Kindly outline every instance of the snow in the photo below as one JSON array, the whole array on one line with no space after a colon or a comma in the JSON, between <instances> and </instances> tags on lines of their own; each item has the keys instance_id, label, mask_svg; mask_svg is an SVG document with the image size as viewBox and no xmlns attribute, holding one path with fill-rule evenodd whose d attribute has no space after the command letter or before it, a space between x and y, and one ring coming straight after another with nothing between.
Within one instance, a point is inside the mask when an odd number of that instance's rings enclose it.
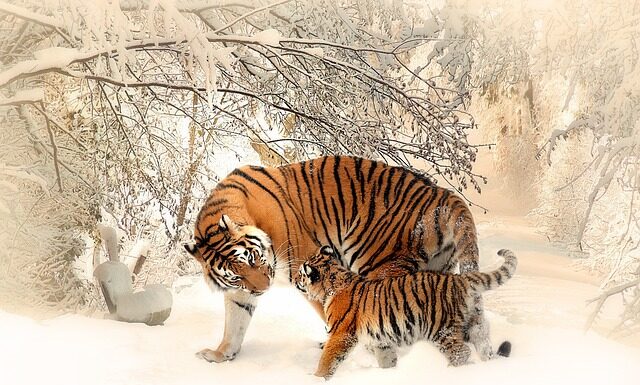
<instances>
[{"instance_id":1,"label":"snow","mask_svg":"<svg viewBox=\"0 0 640 385\"><path fill-rule=\"evenodd\" d=\"M39 185L45 193L48 193L49 187L48 182L41 176L25 167L13 166L8 165L0 162L0 173L5 176L10 176L32 182Z\"/></svg>"},{"instance_id":2,"label":"snow","mask_svg":"<svg viewBox=\"0 0 640 385\"><path fill-rule=\"evenodd\" d=\"M46 380L47 384L178 384L247 383L278 384L283 383L318 384L325 381L312 376L320 355L319 342L324 340L324 325L299 293L289 286L276 286L261 298L240 354L234 361L220 364L209 363L195 357L195 352L205 348L214 348L221 339L224 321L223 299L221 293L212 293L200 277L184 277L174 285L174 307L164 326L149 326L75 315L67 315L48 320L38 321L0 311L0 362L4 363L0 382L13 385L30 384ZM589 309L584 302L598 294L597 279L575 271L565 251L552 247L545 238L535 233L535 224L519 216L498 216L476 215L480 237L481 269L487 271L501 262L495 253L499 248L511 248L517 253L520 262L515 277L499 289L485 293L485 308L491 327L494 347L507 338L513 343L512 357L483 362L474 356L475 364L458 368L448 367L445 358L430 344L422 342L400 350L398 367L390 369L380 369L371 355L361 345L344 361L331 382L335 384L365 383L370 384L407 383L414 380L437 384L458 383L489 384L503 383L532 384L550 383L609 384L636 384L637 380L635 371L640 360L640 341L616 341L605 337L597 331L582 332ZM615 320L617 308L609 306L599 322L603 332L607 322Z\"/></svg>"},{"instance_id":3,"label":"snow","mask_svg":"<svg viewBox=\"0 0 640 385\"><path fill-rule=\"evenodd\" d=\"M49 47L34 52L33 54L36 60L43 61L49 61L49 65L56 67L64 67L68 65L79 53L78 49L73 48L57 47Z\"/></svg>"},{"instance_id":4,"label":"snow","mask_svg":"<svg viewBox=\"0 0 640 385\"><path fill-rule=\"evenodd\" d=\"M0 201L0 212L7 214L11 214L11 211L9 207L1 200Z\"/></svg>"},{"instance_id":5,"label":"snow","mask_svg":"<svg viewBox=\"0 0 640 385\"><path fill-rule=\"evenodd\" d=\"M18 63L0 73L0 86L3 86L22 76L36 73L57 68L64 68L75 60L79 60L86 56L91 56L90 54L84 55L74 49L66 49L56 50L56 48L48 48L37 54L42 59L30 60L26 60ZM61 55L62 51L66 54Z\"/></svg>"},{"instance_id":6,"label":"snow","mask_svg":"<svg viewBox=\"0 0 640 385\"><path fill-rule=\"evenodd\" d=\"M138 262L139 258L148 256L150 250L152 246L151 241L147 239L138 239L130 250L127 254L122 256L122 262L126 264L128 268L131 272L134 272L135 266Z\"/></svg>"},{"instance_id":7,"label":"snow","mask_svg":"<svg viewBox=\"0 0 640 385\"><path fill-rule=\"evenodd\" d=\"M17 104L21 104L27 102L36 102L44 100L44 90L41 88L33 88L31 89L19 90L12 97L8 98L0 98L0 106L6 105Z\"/></svg>"},{"instance_id":8,"label":"snow","mask_svg":"<svg viewBox=\"0 0 640 385\"><path fill-rule=\"evenodd\" d=\"M53 27L61 28L65 27L63 23L56 19L52 17L32 12L26 9L4 2L0 2L0 11L3 11L5 13L12 14L23 19L32 20L37 23Z\"/></svg>"},{"instance_id":9,"label":"snow","mask_svg":"<svg viewBox=\"0 0 640 385\"><path fill-rule=\"evenodd\" d=\"M256 43L264 45L268 45L275 46L280 44L281 37L280 32L274 29L268 29L257 33L253 37Z\"/></svg>"},{"instance_id":10,"label":"snow","mask_svg":"<svg viewBox=\"0 0 640 385\"><path fill-rule=\"evenodd\" d=\"M111 296L110 300L115 304L116 304L119 298L132 292L133 288L131 280L131 273L125 264L117 261L106 261L97 267L94 272L96 279L107 288Z\"/></svg>"},{"instance_id":11,"label":"snow","mask_svg":"<svg viewBox=\"0 0 640 385\"><path fill-rule=\"evenodd\" d=\"M119 320L130 322L142 322L151 325L155 325L162 324L170 314L172 305L172 295L170 291L161 284L154 284L145 287L143 290L137 292L122 296L117 299L117 315Z\"/></svg>"},{"instance_id":12,"label":"snow","mask_svg":"<svg viewBox=\"0 0 640 385\"><path fill-rule=\"evenodd\" d=\"M316 56L322 58L324 55L324 49L323 49L320 47L315 47L311 48L303 48L302 51L310 55Z\"/></svg>"},{"instance_id":13,"label":"snow","mask_svg":"<svg viewBox=\"0 0 640 385\"><path fill-rule=\"evenodd\" d=\"M222 48L212 50L212 54L219 63L224 66L227 71L233 71L232 65L235 60L234 56L231 54L235 51L237 47L224 47Z\"/></svg>"},{"instance_id":14,"label":"snow","mask_svg":"<svg viewBox=\"0 0 640 385\"><path fill-rule=\"evenodd\" d=\"M118 236L116 231L113 227L105 225L98 223L96 226L99 232L102 239L102 245L105 250L109 260L114 261L119 261L119 257Z\"/></svg>"}]
</instances>

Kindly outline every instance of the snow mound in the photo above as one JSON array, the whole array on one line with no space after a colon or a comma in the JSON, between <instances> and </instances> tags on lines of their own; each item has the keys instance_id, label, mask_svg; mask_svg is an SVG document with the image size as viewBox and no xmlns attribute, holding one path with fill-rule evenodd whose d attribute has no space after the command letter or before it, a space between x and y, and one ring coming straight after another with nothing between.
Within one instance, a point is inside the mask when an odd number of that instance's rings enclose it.
<instances>
[{"instance_id":1,"label":"snow mound","mask_svg":"<svg viewBox=\"0 0 640 385\"><path fill-rule=\"evenodd\" d=\"M162 285L149 285L142 291L137 292L124 296L119 299L117 310L117 315L120 320L128 322L142 322L148 325L161 325L170 315L173 302L171 292Z\"/></svg>"},{"instance_id":2,"label":"snow mound","mask_svg":"<svg viewBox=\"0 0 640 385\"><path fill-rule=\"evenodd\" d=\"M277 30L273 29L268 29L255 34L253 37L257 43L265 45L269 45L274 46L280 44L281 36Z\"/></svg>"},{"instance_id":3,"label":"snow mound","mask_svg":"<svg viewBox=\"0 0 640 385\"><path fill-rule=\"evenodd\" d=\"M130 269L122 262L107 261L96 268L94 274L100 285L109 311L115 319L127 322L138 322L150 325L160 325L169 317L173 303L172 295L170 291L162 285L148 285L141 291L133 292Z\"/></svg>"}]
</instances>

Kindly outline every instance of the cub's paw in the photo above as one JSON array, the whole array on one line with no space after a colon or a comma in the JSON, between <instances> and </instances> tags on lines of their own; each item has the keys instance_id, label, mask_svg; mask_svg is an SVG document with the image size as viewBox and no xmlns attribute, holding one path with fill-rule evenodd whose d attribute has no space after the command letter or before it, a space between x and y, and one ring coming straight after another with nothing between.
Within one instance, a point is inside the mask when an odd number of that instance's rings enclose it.
<instances>
[{"instance_id":1,"label":"cub's paw","mask_svg":"<svg viewBox=\"0 0 640 385\"><path fill-rule=\"evenodd\" d=\"M397 366L397 355L394 349L386 347L388 348L377 348L375 351L375 356L377 361L380 368L391 368Z\"/></svg>"},{"instance_id":2,"label":"cub's paw","mask_svg":"<svg viewBox=\"0 0 640 385\"><path fill-rule=\"evenodd\" d=\"M397 364L397 356L392 356L394 357L386 357L382 359L378 358L378 364L380 368L392 368L396 366Z\"/></svg>"},{"instance_id":3,"label":"cub's paw","mask_svg":"<svg viewBox=\"0 0 640 385\"><path fill-rule=\"evenodd\" d=\"M479 355L481 360L484 361L486 361L495 358L494 353L491 348L492 347L485 347L481 349L477 349Z\"/></svg>"},{"instance_id":4,"label":"cub's paw","mask_svg":"<svg viewBox=\"0 0 640 385\"><path fill-rule=\"evenodd\" d=\"M325 378L323 379L328 380L333 376L329 372L317 370L314 374L315 376Z\"/></svg>"},{"instance_id":5,"label":"cub's paw","mask_svg":"<svg viewBox=\"0 0 640 385\"><path fill-rule=\"evenodd\" d=\"M237 353L229 354L225 354L219 351L215 350L207 349L203 349L195 354L196 356L205 360L209 362L213 362L220 363L225 361L229 361L234 359Z\"/></svg>"}]
</instances>

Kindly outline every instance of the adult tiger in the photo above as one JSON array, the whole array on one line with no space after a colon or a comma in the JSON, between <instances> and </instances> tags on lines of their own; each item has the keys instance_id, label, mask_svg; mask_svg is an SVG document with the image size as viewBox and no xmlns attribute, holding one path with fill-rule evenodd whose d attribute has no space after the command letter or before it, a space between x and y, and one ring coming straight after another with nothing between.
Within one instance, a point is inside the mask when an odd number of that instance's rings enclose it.
<instances>
[{"instance_id":1,"label":"adult tiger","mask_svg":"<svg viewBox=\"0 0 640 385\"><path fill-rule=\"evenodd\" d=\"M273 168L246 166L234 170L215 187L198 215L194 232L195 244L184 246L202 265L205 279L211 286L225 290L225 323L223 340L216 350L204 349L197 354L208 361L220 362L233 359L239 351L257 302L257 297L269 288L276 271L285 270L291 283L295 280L300 264L321 245L330 245L343 259L343 263L353 271L368 277L396 276L423 270L451 272L459 265L461 272L478 271L478 252L476 231L471 213L462 199L448 190L437 186L426 177L410 170L356 157L333 156ZM476 313L472 322L479 329L474 331L488 340L488 331L483 330L481 298L477 297ZM321 304L313 303L319 313L323 316Z\"/></svg>"}]
</instances>

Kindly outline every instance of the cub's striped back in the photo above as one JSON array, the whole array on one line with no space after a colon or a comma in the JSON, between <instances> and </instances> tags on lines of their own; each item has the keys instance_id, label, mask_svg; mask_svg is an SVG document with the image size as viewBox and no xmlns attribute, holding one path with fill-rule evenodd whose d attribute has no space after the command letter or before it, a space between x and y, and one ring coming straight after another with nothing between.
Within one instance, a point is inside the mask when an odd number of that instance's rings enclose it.
<instances>
[{"instance_id":1,"label":"cub's striped back","mask_svg":"<svg viewBox=\"0 0 640 385\"><path fill-rule=\"evenodd\" d=\"M484 273L466 273L461 275L421 272L404 276L370 280L353 273L341 265L339 258L327 245L301 265L296 286L311 299L323 303L328 325L329 339L325 345L316 375L330 377L358 340L365 341L374 351L381 367L393 366L396 360L395 347L399 345L410 344L419 339L426 339L434 342L447 357L452 365L466 364L471 351L465 342L472 342L483 360L494 356L493 349L484 342L488 339L488 326L486 322L479 326L472 322L475 305L474 298L482 292L499 286L513 276L518 262L514 253L508 250L501 250L497 253L505 258L503 265L495 271ZM504 342L500 349L506 356L511 344Z\"/></svg>"}]
</instances>

